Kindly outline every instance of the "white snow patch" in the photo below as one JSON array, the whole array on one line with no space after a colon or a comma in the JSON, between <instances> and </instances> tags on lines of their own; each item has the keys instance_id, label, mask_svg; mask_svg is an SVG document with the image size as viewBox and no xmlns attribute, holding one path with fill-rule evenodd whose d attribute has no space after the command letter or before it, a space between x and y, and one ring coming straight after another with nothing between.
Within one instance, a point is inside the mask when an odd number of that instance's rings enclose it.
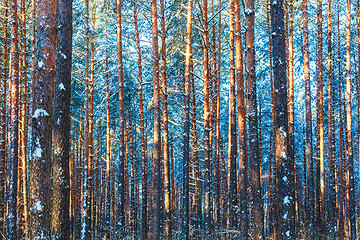
<instances>
[{"instance_id":1,"label":"white snow patch","mask_svg":"<svg viewBox=\"0 0 360 240\"><path fill-rule=\"evenodd\" d=\"M288 219L287 218L288 213L285 213L283 217L284 220Z\"/></svg>"},{"instance_id":2,"label":"white snow patch","mask_svg":"<svg viewBox=\"0 0 360 240\"><path fill-rule=\"evenodd\" d=\"M285 231L287 232L285 233L287 237L290 237L290 230L287 230L289 231Z\"/></svg>"},{"instance_id":3,"label":"white snow patch","mask_svg":"<svg viewBox=\"0 0 360 240\"><path fill-rule=\"evenodd\" d=\"M38 63L38 67L40 68L43 68L45 66L42 60Z\"/></svg>"},{"instance_id":4,"label":"white snow patch","mask_svg":"<svg viewBox=\"0 0 360 240\"><path fill-rule=\"evenodd\" d=\"M32 117L37 119L39 117L49 116L49 115L46 110L42 109L36 109Z\"/></svg>"},{"instance_id":5,"label":"white snow patch","mask_svg":"<svg viewBox=\"0 0 360 240\"><path fill-rule=\"evenodd\" d=\"M33 155L35 156L33 157L41 158L42 157L42 153L43 151L40 147L36 147L36 148Z\"/></svg>"},{"instance_id":6,"label":"white snow patch","mask_svg":"<svg viewBox=\"0 0 360 240\"><path fill-rule=\"evenodd\" d=\"M35 204L34 209L35 210L39 212L41 212L43 209L43 205L42 207L41 201L38 200Z\"/></svg>"},{"instance_id":7,"label":"white snow patch","mask_svg":"<svg viewBox=\"0 0 360 240\"><path fill-rule=\"evenodd\" d=\"M289 179L285 176L282 178L284 182L287 182L288 180Z\"/></svg>"},{"instance_id":8,"label":"white snow patch","mask_svg":"<svg viewBox=\"0 0 360 240\"><path fill-rule=\"evenodd\" d=\"M60 51L59 54L65 59L67 59L67 57L64 53Z\"/></svg>"},{"instance_id":9,"label":"white snow patch","mask_svg":"<svg viewBox=\"0 0 360 240\"><path fill-rule=\"evenodd\" d=\"M286 196L284 199L284 204L286 204L290 203L290 199L289 196Z\"/></svg>"},{"instance_id":10,"label":"white snow patch","mask_svg":"<svg viewBox=\"0 0 360 240\"><path fill-rule=\"evenodd\" d=\"M66 90L63 83L60 83L59 85L59 89L62 90L66 91L64 90Z\"/></svg>"}]
</instances>

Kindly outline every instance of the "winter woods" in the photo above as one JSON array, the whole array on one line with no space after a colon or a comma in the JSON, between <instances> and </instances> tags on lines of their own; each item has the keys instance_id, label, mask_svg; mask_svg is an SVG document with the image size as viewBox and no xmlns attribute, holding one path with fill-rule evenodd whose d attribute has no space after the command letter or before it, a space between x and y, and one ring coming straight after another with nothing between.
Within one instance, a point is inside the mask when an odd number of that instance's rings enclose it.
<instances>
[{"instance_id":1,"label":"winter woods","mask_svg":"<svg viewBox=\"0 0 360 240\"><path fill-rule=\"evenodd\" d=\"M360 2L349 0L187 0L182 1L166 0L0 0L0 239L337 239L358 239L360 235L360 175Z\"/></svg>"}]
</instances>

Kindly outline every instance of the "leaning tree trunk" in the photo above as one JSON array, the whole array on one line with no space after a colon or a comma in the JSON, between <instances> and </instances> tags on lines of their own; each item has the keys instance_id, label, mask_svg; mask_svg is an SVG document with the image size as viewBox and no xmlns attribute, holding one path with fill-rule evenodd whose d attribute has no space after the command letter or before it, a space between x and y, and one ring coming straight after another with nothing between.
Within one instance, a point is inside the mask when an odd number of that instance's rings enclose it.
<instances>
[{"instance_id":1,"label":"leaning tree trunk","mask_svg":"<svg viewBox=\"0 0 360 240\"><path fill-rule=\"evenodd\" d=\"M249 176L250 200L252 216L252 226L254 233L253 237L257 239L262 239L264 230L263 219L263 207L261 191L260 176L260 166L259 151L258 130L257 103L255 57L254 35L255 15L255 0L246 0L246 6L247 10L245 11L246 19L246 37L245 41L246 45L246 77L248 93L248 104L249 138Z\"/></svg>"},{"instance_id":2,"label":"leaning tree trunk","mask_svg":"<svg viewBox=\"0 0 360 240\"><path fill-rule=\"evenodd\" d=\"M8 123L9 139L8 161L6 170L7 176L7 239L17 239L17 193L18 171L18 164L19 142L18 144L19 128L18 126L19 122L19 63L18 28L18 13L17 9L18 7L17 0L12 0L10 3L10 23L11 35L10 58L10 63L9 92L10 90L9 121Z\"/></svg>"},{"instance_id":3,"label":"leaning tree trunk","mask_svg":"<svg viewBox=\"0 0 360 240\"><path fill-rule=\"evenodd\" d=\"M58 0L58 6L59 10L58 21L59 26L58 31L57 56L56 65L55 91L54 104L54 120L53 141L54 147L53 164L53 174L52 178L53 184L52 225L52 239L68 239L70 235L70 220L69 215L70 193L70 174L69 170L70 146L70 117L71 81L72 47L72 0Z\"/></svg>"},{"instance_id":4,"label":"leaning tree trunk","mask_svg":"<svg viewBox=\"0 0 360 240\"><path fill-rule=\"evenodd\" d=\"M52 149L53 111L53 94L55 75L55 62L58 24L57 26L57 0L39 0L37 7L38 11L37 20L36 58L34 79L32 79L32 114L33 112L31 127L32 131L31 146L30 177L29 175L29 198L30 220L29 231L30 229L30 239L41 239L50 238L51 208L51 189Z\"/></svg>"}]
</instances>

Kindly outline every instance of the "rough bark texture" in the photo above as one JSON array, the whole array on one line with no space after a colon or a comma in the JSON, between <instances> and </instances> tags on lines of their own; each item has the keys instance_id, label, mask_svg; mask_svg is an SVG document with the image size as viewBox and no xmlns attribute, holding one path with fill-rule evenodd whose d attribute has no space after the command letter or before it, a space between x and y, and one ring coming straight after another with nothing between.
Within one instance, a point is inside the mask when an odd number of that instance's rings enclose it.
<instances>
[{"instance_id":1,"label":"rough bark texture","mask_svg":"<svg viewBox=\"0 0 360 240\"><path fill-rule=\"evenodd\" d=\"M275 182L276 188L275 215L278 222L276 230L276 235L278 239L295 239L295 202L294 179L294 164L293 159L289 158L288 123L287 92L286 59L285 37L284 26L284 20L283 1L271 0L271 24L273 48L272 50L273 56L272 60L274 68L274 111L275 133L274 137L275 145L275 166L277 178Z\"/></svg>"},{"instance_id":2,"label":"rough bark texture","mask_svg":"<svg viewBox=\"0 0 360 240\"><path fill-rule=\"evenodd\" d=\"M58 31L58 40L56 64L56 69L54 105L54 119L53 142L54 153L53 156L53 188L52 221L52 239L59 239L64 240L70 238L70 220L69 215L70 193L70 174L69 170L70 154L70 120L71 116L70 111L71 87L72 42L72 0L58 0L58 6L59 10L58 21L59 26Z\"/></svg>"},{"instance_id":3,"label":"rough bark texture","mask_svg":"<svg viewBox=\"0 0 360 240\"><path fill-rule=\"evenodd\" d=\"M31 146L31 153L29 187L30 231L30 239L41 239L50 238L50 228L51 218L50 214L51 204L51 179L52 157L52 141L53 119L53 103L55 72L55 65L58 22L57 9L57 1L53 0L39 0L37 7L38 12L37 17L36 52L35 74L32 83L32 120L31 127L32 131Z\"/></svg>"},{"instance_id":4,"label":"rough bark texture","mask_svg":"<svg viewBox=\"0 0 360 240\"><path fill-rule=\"evenodd\" d=\"M254 35L255 11L255 4L254 0L246 0L246 9L245 13L246 17L246 37L245 41L246 45L246 75L248 99L249 139L249 177L250 199L252 218L253 237L257 239L263 239L263 210L260 179L260 165L259 152L258 129L257 98L256 85L255 58Z\"/></svg>"},{"instance_id":5,"label":"rough bark texture","mask_svg":"<svg viewBox=\"0 0 360 240\"><path fill-rule=\"evenodd\" d=\"M10 3L10 29L11 33L10 50L10 65L9 88L10 93L8 130L9 134L9 144L7 160L8 159L6 172L7 174L7 239L17 239L17 193L18 171L18 161L19 145L18 141L19 131L19 65L18 18L18 7L17 0L12 0Z\"/></svg>"},{"instance_id":6,"label":"rough bark texture","mask_svg":"<svg viewBox=\"0 0 360 240\"><path fill-rule=\"evenodd\" d=\"M2 55L2 73L1 71L2 77L2 85L1 94L2 102L1 107L2 105L1 114L1 125L0 146L0 231L3 231L6 224L5 217L6 210L5 206L6 178L6 142L7 120L7 93L8 61L8 37L7 30L8 20L7 22L9 12L7 8L5 9L3 24L3 35L2 42L3 40ZM5 6L7 7L7 1Z\"/></svg>"}]
</instances>

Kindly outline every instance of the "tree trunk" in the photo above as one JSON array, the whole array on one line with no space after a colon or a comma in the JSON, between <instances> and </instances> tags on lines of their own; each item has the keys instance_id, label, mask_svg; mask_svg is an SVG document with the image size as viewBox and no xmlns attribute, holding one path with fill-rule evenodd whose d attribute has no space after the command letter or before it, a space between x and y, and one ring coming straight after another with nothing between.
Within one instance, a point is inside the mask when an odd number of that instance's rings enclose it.
<instances>
[{"instance_id":1,"label":"tree trunk","mask_svg":"<svg viewBox=\"0 0 360 240\"><path fill-rule=\"evenodd\" d=\"M257 239L263 239L263 209L260 179L260 168L259 149L258 134L257 101L256 83L255 62L254 32L255 14L255 0L248 0L246 3L246 9L245 13L246 17L246 37L245 41L246 45L246 79L248 86L248 108L249 130L249 176L251 209L253 222L252 225L254 233L253 237Z\"/></svg>"},{"instance_id":2,"label":"tree trunk","mask_svg":"<svg viewBox=\"0 0 360 240\"><path fill-rule=\"evenodd\" d=\"M303 12L302 30L303 38L303 48L304 70L305 92L306 123L306 187L307 191L306 195L307 199L305 203L306 212L307 218L306 220L311 234L312 235L314 231L314 217L315 212L314 207L315 206L314 201L315 194L314 193L314 183L315 185L314 176L314 168L312 148L312 128L311 105L311 98L310 81L309 58L309 43L308 34L309 36L308 27L308 0L303 0L302 4Z\"/></svg>"},{"instance_id":3,"label":"tree trunk","mask_svg":"<svg viewBox=\"0 0 360 240\"><path fill-rule=\"evenodd\" d=\"M30 235L30 239L37 239L50 238L51 208L51 170L53 165L51 160L52 154L53 107L53 94L55 75L55 61L56 53L58 21L57 10L57 1L53 0L40 0L37 6L38 11L37 22L36 58L34 79L32 81L32 114L33 112L31 127L32 131L31 146L31 154L32 158L30 162L29 193L30 225L29 224Z\"/></svg>"},{"instance_id":4,"label":"tree trunk","mask_svg":"<svg viewBox=\"0 0 360 240\"><path fill-rule=\"evenodd\" d=\"M64 240L69 238L70 234L70 222L69 213L70 193L69 189L70 183L69 161L70 155L70 120L71 116L70 111L71 87L72 42L72 0L58 0L59 11L58 20L59 27L58 35L56 69L55 88L54 111L54 120L53 141L54 147L53 164L53 183L52 228L52 238Z\"/></svg>"},{"instance_id":5,"label":"tree trunk","mask_svg":"<svg viewBox=\"0 0 360 240\"><path fill-rule=\"evenodd\" d=\"M203 40L204 38L203 47L203 58L204 80L204 226L205 236L209 236L210 232L211 224L211 213L210 186L211 176L210 165L211 157L210 134L210 100L209 96L210 84L209 61L209 40L208 17L208 0L203 0Z\"/></svg>"},{"instance_id":6,"label":"tree trunk","mask_svg":"<svg viewBox=\"0 0 360 240\"><path fill-rule=\"evenodd\" d=\"M335 137L334 128L335 124L334 119L334 91L333 74L332 39L332 17L331 4L332 0L328 0L328 48L328 140L329 144L328 149L329 173L328 198L327 204L328 208L329 224L329 232L333 238L336 231L336 181L335 177L336 165Z\"/></svg>"},{"instance_id":7,"label":"tree trunk","mask_svg":"<svg viewBox=\"0 0 360 240\"><path fill-rule=\"evenodd\" d=\"M170 178L169 141L168 130L168 103L167 83L166 48L165 10L165 0L160 0L161 18L161 41L162 45L161 48L161 67L162 89L162 93L163 115L163 146L164 181L164 194L165 220L165 239L171 239L172 234L171 223L171 201Z\"/></svg>"},{"instance_id":8,"label":"tree trunk","mask_svg":"<svg viewBox=\"0 0 360 240\"><path fill-rule=\"evenodd\" d=\"M228 184L228 221L230 230L236 229L237 217L236 211L238 202L237 199L237 177L236 175L237 171L236 167L237 145L236 122L236 112L235 71L235 48L234 29L235 25L234 16L234 1L230 0L229 3L229 53L229 63L230 67L229 86L229 109L228 142L228 161L227 166L228 172L227 176Z\"/></svg>"},{"instance_id":9,"label":"tree trunk","mask_svg":"<svg viewBox=\"0 0 360 240\"><path fill-rule=\"evenodd\" d=\"M323 91L323 39L323 32L322 25L323 21L322 14L322 0L317 0L317 60L317 67L316 71L317 77L317 89L318 93L317 106L317 126L319 133L318 139L319 149L319 155L317 159L316 169L317 181L316 197L317 199L316 206L317 204L316 225L316 230L317 236L323 238L325 231L325 176L324 157L325 151L324 134L324 130Z\"/></svg>"},{"instance_id":10,"label":"tree trunk","mask_svg":"<svg viewBox=\"0 0 360 240\"><path fill-rule=\"evenodd\" d=\"M352 127L351 104L351 0L347 0L346 23L346 94L345 98L346 104L346 159L348 168L347 169L347 181L346 185L347 189L347 204L349 216L349 224L348 222L349 236L348 234L349 239L356 239L356 220L355 197L355 183L353 154L352 143Z\"/></svg>"},{"instance_id":11,"label":"tree trunk","mask_svg":"<svg viewBox=\"0 0 360 240\"><path fill-rule=\"evenodd\" d=\"M119 195L118 210L116 225L117 223L117 231L119 236L121 237L124 230L125 224L125 211L124 213L125 196L124 167L124 163L125 155L124 157L125 147L125 143L124 134L125 130L124 101L124 82L123 69L122 46L122 25L121 4L121 0L116 0L117 24L117 53L118 61L117 68L118 66L119 86L119 129L120 133L119 140L119 190L118 188Z\"/></svg>"},{"instance_id":12,"label":"tree trunk","mask_svg":"<svg viewBox=\"0 0 360 240\"><path fill-rule=\"evenodd\" d=\"M7 172L7 239L17 239L17 192L18 170L18 162L19 144L18 142L19 130L18 126L19 122L19 64L18 19L18 13L17 9L18 7L17 0L12 0L10 3L10 26L11 30L10 65L9 87L10 93L9 120L8 124L9 138L8 160L6 174Z\"/></svg>"},{"instance_id":13,"label":"tree trunk","mask_svg":"<svg viewBox=\"0 0 360 240\"><path fill-rule=\"evenodd\" d=\"M2 95L1 124L0 147L0 231L4 231L6 223L5 219L6 209L5 195L6 191L6 143L7 121L7 93L8 61L8 34L7 30L8 20L8 8L5 9L3 24L3 45L2 52L3 56L2 61L3 61L2 66ZM5 2L5 8L9 5Z\"/></svg>"},{"instance_id":14,"label":"tree trunk","mask_svg":"<svg viewBox=\"0 0 360 240\"><path fill-rule=\"evenodd\" d=\"M184 239L189 239L190 226L189 209L189 180L190 158L190 111L191 79L192 49L192 17L193 1L189 0L187 8L187 21L186 25L187 37L186 44L185 67L185 77L184 100L185 104L184 111L184 133L183 166L183 192L182 196L183 200L183 208L182 231L182 235ZM193 107L192 111L196 111L196 107Z\"/></svg>"},{"instance_id":15,"label":"tree trunk","mask_svg":"<svg viewBox=\"0 0 360 240\"><path fill-rule=\"evenodd\" d=\"M146 153L147 143L145 137L144 109L143 102L143 86L142 65L140 41L137 17L137 13L138 15L137 8L137 4L134 4L134 20L136 39L137 48L138 56L138 71L139 73L138 77L139 85L139 101L140 123L141 147L142 181L142 204L141 202L142 208L142 218L141 233L142 239L147 239L147 158Z\"/></svg>"},{"instance_id":16,"label":"tree trunk","mask_svg":"<svg viewBox=\"0 0 360 240\"><path fill-rule=\"evenodd\" d=\"M288 123L287 92L286 57L285 36L284 21L283 2L281 1L271 0L270 8L271 12L271 33L273 45L272 54L272 58L274 69L274 114L275 130L274 134L275 148L275 157L274 155L276 173L275 188L276 192L275 209L275 215L278 222L276 225L276 237L280 239L295 239L295 201L294 178L294 164L293 159L289 158Z\"/></svg>"},{"instance_id":17,"label":"tree trunk","mask_svg":"<svg viewBox=\"0 0 360 240\"><path fill-rule=\"evenodd\" d=\"M153 225L150 239L160 239L161 229L161 188L161 175L160 171L161 159L161 128L160 124L161 120L160 111L159 68L158 38L157 17L157 4L156 0L152 0L151 8L152 12L152 40L153 62L153 170L154 174L153 185L153 207L152 205Z\"/></svg>"}]
</instances>

